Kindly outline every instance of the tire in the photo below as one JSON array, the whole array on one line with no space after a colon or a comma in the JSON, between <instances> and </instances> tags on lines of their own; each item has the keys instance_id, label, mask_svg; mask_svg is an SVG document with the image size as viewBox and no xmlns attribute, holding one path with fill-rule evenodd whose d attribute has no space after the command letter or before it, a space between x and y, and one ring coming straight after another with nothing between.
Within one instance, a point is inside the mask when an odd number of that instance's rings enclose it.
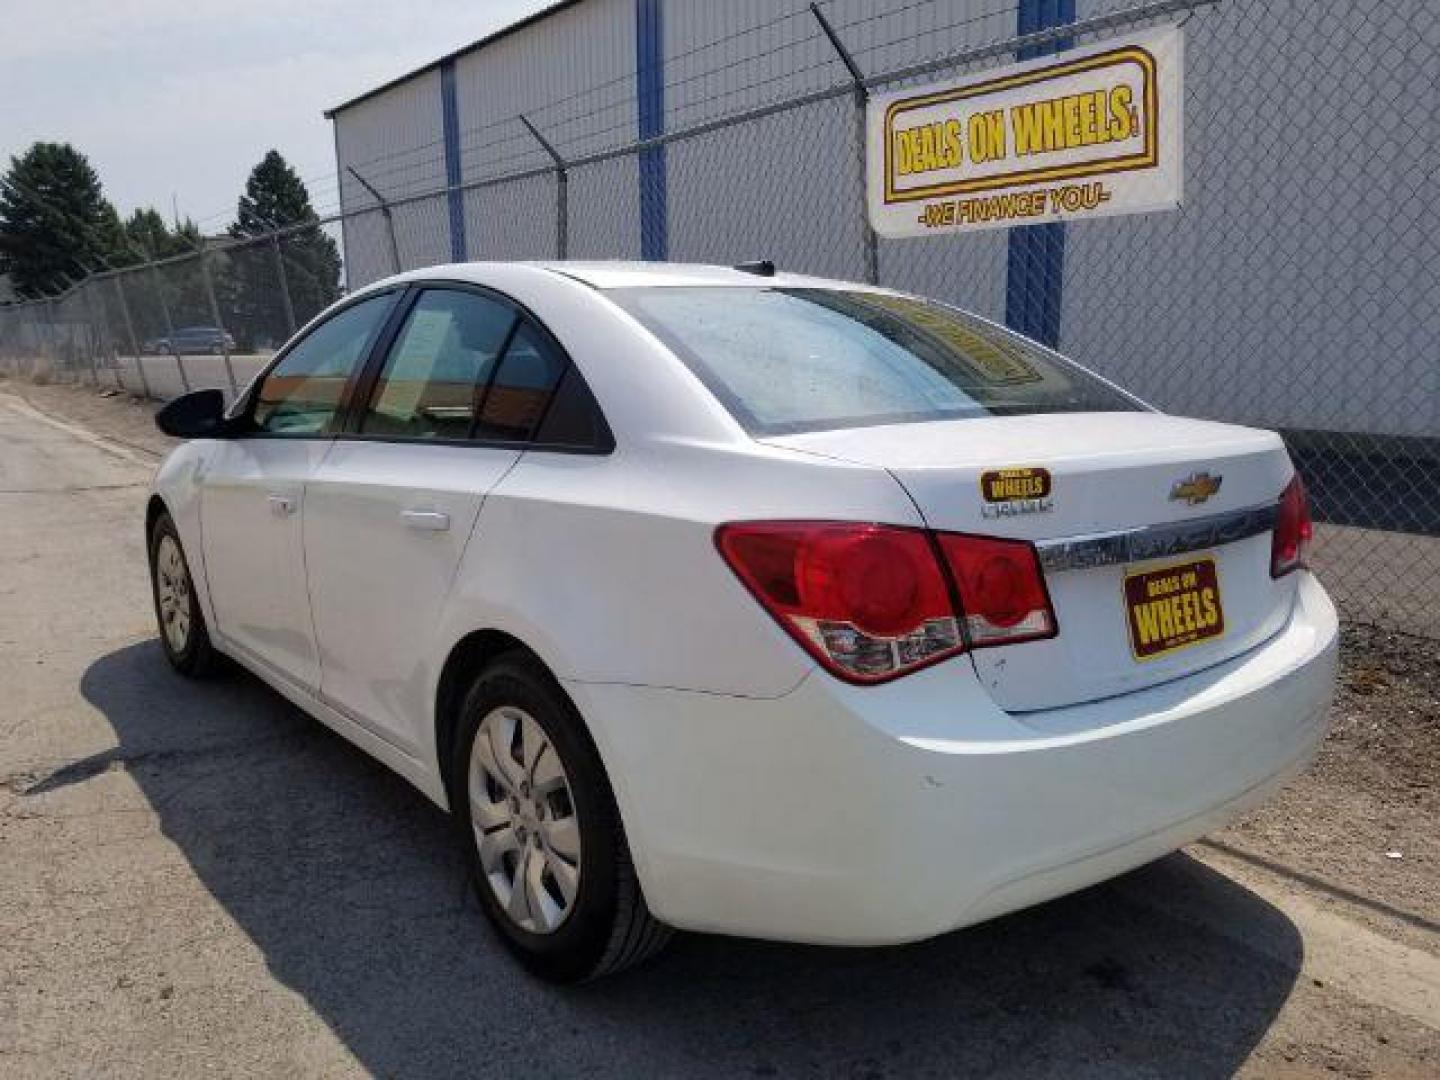
<instances>
[{"instance_id":1,"label":"tire","mask_svg":"<svg viewBox=\"0 0 1440 1080\"><path fill-rule=\"evenodd\" d=\"M190 678L203 678L213 673L218 667L218 655L213 648L195 590L178 532L168 513L161 513L152 527L148 546L153 598L160 641L168 661L176 671Z\"/></svg>"},{"instance_id":2,"label":"tire","mask_svg":"<svg viewBox=\"0 0 1440 1080\"><path fill-rule=\"evenodd\" d=\"M465 698L449 765L452 812L479 902L505 946L532 972L553 982L574 983L608 975L646 960L662 948L673 932L650 915L633 865L608 778L578 712L552 677L526 653L511 653L498 658L478 675ZM523 878L530 886L522 891L514 885Z\"/></svg>"}]
</instances>

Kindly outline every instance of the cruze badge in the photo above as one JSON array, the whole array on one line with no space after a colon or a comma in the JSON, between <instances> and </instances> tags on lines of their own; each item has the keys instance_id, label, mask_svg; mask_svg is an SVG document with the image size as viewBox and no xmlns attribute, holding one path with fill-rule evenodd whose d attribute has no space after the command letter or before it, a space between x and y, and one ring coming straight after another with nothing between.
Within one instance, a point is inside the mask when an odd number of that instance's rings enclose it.
<instances>
[{"instance_id":1,"label":"cruze badge","mask_svg":"<svg viewBox=\"0 0 1440 1080\"><path fill-rule=\"evenodd\" d=\"M1035 467L1017 467L983 472L980 478L980 487L983 500L982 515L987 518L1001 518L1015 515L1048 512L1053 509L1051 476L1047 469Z\"/></svg>"},{"instance_id":2,"label":"cruze badge","mask_svg":"<svg viewBox=\"0 0 1440 1080\"><path fill-rule=\"evenodd\" d=\"M1202 504L1219 491L1223 480L1223 476L1212 476L1207 472L1196 472L1173 484L1168 498L1173 501L1183 501L1192 506Z\"/></svg>"}]
</instances>

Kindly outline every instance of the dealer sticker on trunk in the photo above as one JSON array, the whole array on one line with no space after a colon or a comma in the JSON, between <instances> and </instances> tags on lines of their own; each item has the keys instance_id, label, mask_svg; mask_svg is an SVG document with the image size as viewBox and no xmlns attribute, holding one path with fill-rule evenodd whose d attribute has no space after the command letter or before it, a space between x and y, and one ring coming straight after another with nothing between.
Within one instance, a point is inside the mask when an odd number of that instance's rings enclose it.
<instances>
[{"instance_id":1,"label":"dealer sticker on trunk","mask_svg":"<svg viewBox=\"0 0 1440 1080\"><path fill-rule=\"evenodd\" d=\"M1125 577L1124 587L1131 652L1137 660L1149 660L1220 635L1224 632L1224 619L1220 599L1217 569L1213 558L1204 558L1158 569L1130 574Z\"/></svg>"},{"instance_id":2,"label":"dealer sticker on trunk","mask_svg":"<svg viewBox=\"0 0 1440 1080\"><path fill-rule=\"evenodd\" d=\"M1023 514L1050 512L1053 508L1051 476L1047 469L1035 467L1014 467L983 472L980 478L980 488L983 500L982 516L993 519Z\"/></svg>"}]
</instances>

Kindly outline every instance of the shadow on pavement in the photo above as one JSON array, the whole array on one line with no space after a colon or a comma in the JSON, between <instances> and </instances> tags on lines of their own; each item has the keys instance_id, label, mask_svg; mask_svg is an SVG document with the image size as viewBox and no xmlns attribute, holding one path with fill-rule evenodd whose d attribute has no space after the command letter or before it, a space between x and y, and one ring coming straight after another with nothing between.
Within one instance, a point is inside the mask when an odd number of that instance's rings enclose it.
<instances>
[{"instance_id":1,"label":"shadow on pavement","mask_svg":"<svg viewBox=\"0 0 1440 1080\"><path fill-rule=\"evenodd\" d=\"M925 944L881 950L832 950L683 935L657 961L625 976L589 987L557 991L522 974L491 936L467 891L445 816L405 783L243 673L196 685L171 674L153 640L105 655L85 671L81 692L110 720L120 749L66 767L35 786L45 790L79 782L119 760L133 775L202 882L262 951L275 978L304 998L370 1072L385 1075L859 1075L1230 1075L1262 1037L1290 992L1301 962L1301 940L1289 921L1254 895L1180 854L1112 884ZM1167 895L1214 914L1225 935L1165 912Z\"/></svg>"}]
</instances>

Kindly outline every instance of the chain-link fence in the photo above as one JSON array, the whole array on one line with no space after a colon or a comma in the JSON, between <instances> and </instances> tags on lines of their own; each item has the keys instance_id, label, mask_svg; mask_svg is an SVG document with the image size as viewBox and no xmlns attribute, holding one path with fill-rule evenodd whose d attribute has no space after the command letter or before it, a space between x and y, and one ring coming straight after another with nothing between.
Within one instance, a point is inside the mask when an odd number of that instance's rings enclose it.
<instances>
[{"instance_id":1,"label":"chain-link fence","mask_svg":"<svg viewBox=\"0 0 1440 1080\"><path fill-rule=\"evenodd\" d=\"M1440 635L1440 224L1436 158L1440 103L1440 7L1397 0L1324 5L1297 0L1089 0L1031 5L994 0L876 4L831 0L780 10L770 21L692 48L674 65L665 133L634 140L637 86L597 86L592 110L578 94L469 133L464 182L444 187L442 161L341 162L348 213L259 236L229 240L187 257L92 276L62 296L0 308L0 365L28 374L85 380L163 399L199 386L241 387L284 339L340 293L342 278L352 288L400 270L463 258L637 258L654 251L653 188L663 186L663 256L675 260L727 263L764 256L789 269L882 284L947 299L1045 340L1170 412L1282 429L1308 485L1320 527L1316 561L1350 617ZM1182 211L935 238L877 241L864 219L863 112L867 94L965 73L1169 21L1185 23L1185 197ZM423 173L425 190L389 197L404 170Z\"/></svg>"}]
</instances>

